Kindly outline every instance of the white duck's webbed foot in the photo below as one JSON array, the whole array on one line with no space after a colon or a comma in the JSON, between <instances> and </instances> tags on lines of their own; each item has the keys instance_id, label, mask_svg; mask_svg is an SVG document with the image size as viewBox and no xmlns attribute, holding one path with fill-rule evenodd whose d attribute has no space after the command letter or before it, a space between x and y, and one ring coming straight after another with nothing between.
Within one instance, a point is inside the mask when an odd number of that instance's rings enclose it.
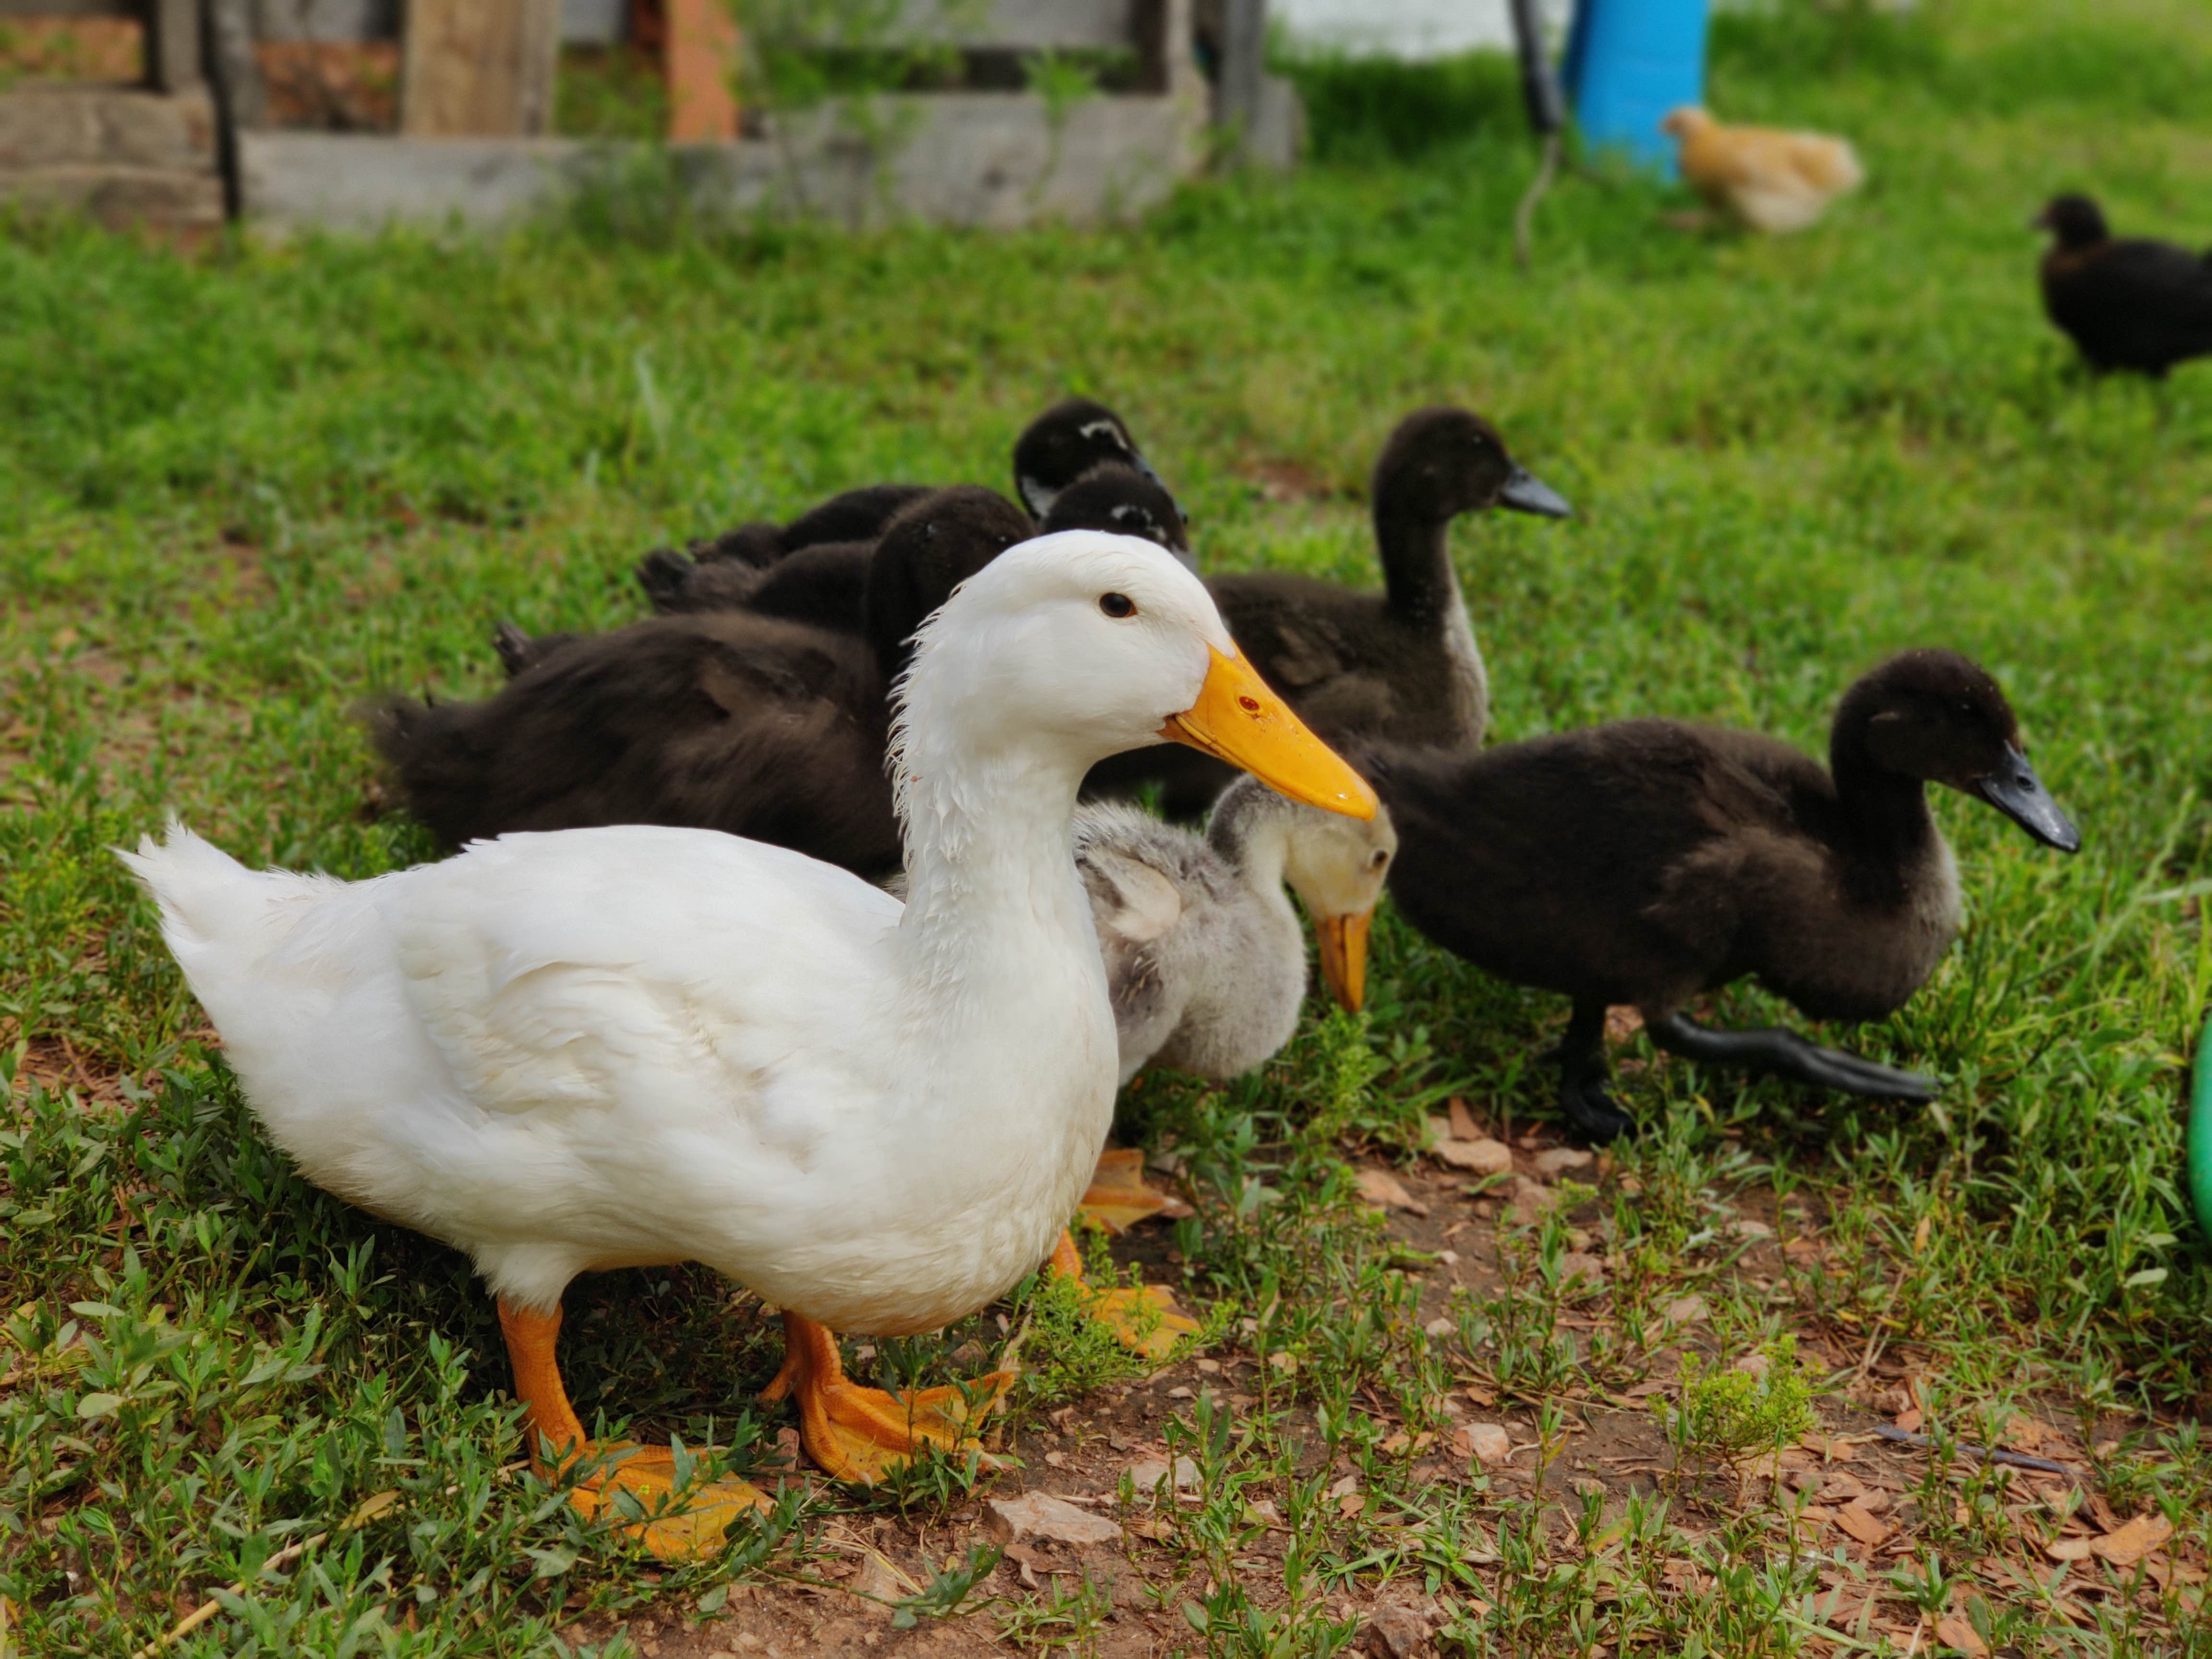
<instances>
[{"instance_id":1,"label":"white duck's webbed foot","mask_svg":"<svg viewBox=\"0 0 2212 1659\"><path fill-rule=\"evenodd\" d=\"M836 1479L873 1483L925 1445L957 1453L975 1448L981 1425L1009 1390L1018 1374L1013 1369L997 1370L963 1385L951 1385L896 1395L847 1381L834 1334L817 1322L787 1310L784 1316L787 1346L783 1365L760 1397L770 1402L791 1395L800 1412L802 1442L818 1466Z\"/></svg>"},{"instance_id":2,"label":"white duck's webbed foot","mask_svg":"<svg viewBox=\"0 0 2212 1659\"><path fill-rule=\"evenodd\" d=\"M580 1462L586 1467L569 1492L569 1502L584 1516L629 1516L621 1529L662 1559L672 1562L710 1557L722 1549L728 1526L744 1514L769 1507L769 1497L748 1482L732 1478L700 1481L681 1468L672 1448L630 1442L590 1443L566 1395L554 1354L562 1316L557 1304L549 1315L522 1308L501 1297L497 1309L513 1367L516 1394L526 1410L526 1430L532 1468L543 1477Z\"/></svg>"},{"instance_id":3,"label":"white duck's webbed foot","mask_svg":"<svg viewBox=\"0 0 2212 1659\"><path fill-rule=\"evenodd\" d=\"M1083 1295L1087 1315L1108 1327L1124 1346L1152 1360L1164 1360L1183 1337L1203 1328L1200 1322L1181 1310L1170 1287L1159 1285L1097 1289L1087 1283L1080 1255L1068 1230L1064 1229L1048 1265L1052 1273L1073 1281Z\"/></svg>"}]
</instances>

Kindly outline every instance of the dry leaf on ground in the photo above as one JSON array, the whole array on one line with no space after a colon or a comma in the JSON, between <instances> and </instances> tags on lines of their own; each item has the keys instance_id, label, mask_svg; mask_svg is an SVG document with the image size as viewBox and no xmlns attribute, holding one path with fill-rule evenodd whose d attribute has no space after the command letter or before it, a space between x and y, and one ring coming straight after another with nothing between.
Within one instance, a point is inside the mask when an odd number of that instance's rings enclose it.
<instances>
[{"instance_id":1,"label":"dry leaf on ground","mask_svg":"<svg viewBox=\"0 0 2212 1659\"><path fill-rule=\"evenodd\" d=\"M1429 1212L1428 1207L1413 1198L1397 1177L1381 1169L1364 1168L1357 1172L1357 1187L1361 1197L1370 1203L1389 1208L1401 1209L1425 1218Z\"/></svg>"},{"instance_id":2,"label":"dry leaf on ground","mask_svg":"<svg viewBox=\"0 0 2212 1659\"><path fill-rule=\"evenodd\" d=\"M1448 1165L1487 1176L1508 1173L1513 1168L1512 1152L1504 1143L1489 1138L1462 1139L1455 1138L1434 1142L1430 1148L1431 1154Z\"/></svg>"},{"instance_id":3,"label":"dry leaf on ground","mask_svg":"<svg viewBox=\"0 0 2212 1659\"><path fill-rule=\"evenodd\" d=\"M1869 1511L1860 1500L1855 1499L1840 1507L1836 1512L1837 1523L1852 1537L1869 1547L1879 1544L1888 1536L1891 1529L1887 1524Z\"/></svg>"},{"instance_id":4,"label":"dry leaf on ground","mask_svg":"<svg viewBox=\"0 0 2212 1659\"><path fill-rule=\"evenodd\" d=\"M1970 1623L1961 1617L1947 1616L1937 1620L1935 1628L1937 1638L1943 1644L1970 1656L1970 1659L1979 1659L1989 1652L1987 1646Z\"/></svg>"},{"instance_id":5,"label":"dry leaf on ground","mask_svg":"<svg viewBox=\"0 0 2212 1659\"><path fill-rule=\"evenodd\" d=\"M2161 1516L2152 1515L2139 1517L2090 1542L2090 1552L2114 1565L2131 1565L2147 1553L2162 1546L2172 1534L2172 1525Z\"/></svg>"}]
</instances>

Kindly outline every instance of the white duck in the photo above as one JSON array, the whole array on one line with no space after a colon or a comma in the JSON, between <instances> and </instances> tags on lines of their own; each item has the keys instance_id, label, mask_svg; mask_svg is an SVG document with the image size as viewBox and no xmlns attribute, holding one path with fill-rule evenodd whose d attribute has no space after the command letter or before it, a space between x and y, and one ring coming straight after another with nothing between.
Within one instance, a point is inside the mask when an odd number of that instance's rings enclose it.
<instances>
[{"instance_id":1,"label":"white duck","mask_svg":"<svg viewBox=\"0 0 2212 1659\"><path fill-rule=\"evenodd\" d=\"M865 1479L921 1441L960 1442L970 1395L945 1388L896 1397L845 1381L832 1328L900 1334L938 1327L998 1297L1047 1255L1089 1180L1110 1120L1117 1068L1115 1025L1085 896L1070 858L1070 822L1083 773L1106 755L1170 736L1251 769L1292 796L1358 815L1376 809L1368 786L1303 727L1243 659L1199 580L1151 543L1079 531L1026 543L972 577L924 628L903 690L891 755L909 879L907 903L803 854L714 832L637 825L504 836L443 861L359 883L244 867L180 827L125 858L160 902L165 936L217 1029L263 1126L314 1182L467 1251L495 1292L533 1448L601 1458L575 1499L588 1512L617 1486L656 1499L671 1484L666 1448L587 1447L553 1357L563 1287L581 1271L700 1260L784 1308L787 1355L769 1396L795 1393L809 1452L835 1474ZM710 1551L753 1488L729 1480L645 1537L668 1555Z\"/></svg>"},{"instance_id":2,"label":"white duck","mask_svg":"<svg viewBox=\"0 0 2212 1659\"><path fill-rule=\"evenodd\" d=\"M1090 896L1117 1025L1121 1082L1154 1061L1222 1081L1262 1064L1293 1036L1307 982L1303 934L1285 890L1286 880L1314 920L1323 977L1341 1005L1355 1011L1362 1003L1367 929L1397 842L1386 814L1360 821L1290 799L1250 775L1238 779L1217 800L1204 837L1161 822L1131 805L1103 801L1079 806L1073 826L1077 866Z\"/></svg>"}]
</instances>

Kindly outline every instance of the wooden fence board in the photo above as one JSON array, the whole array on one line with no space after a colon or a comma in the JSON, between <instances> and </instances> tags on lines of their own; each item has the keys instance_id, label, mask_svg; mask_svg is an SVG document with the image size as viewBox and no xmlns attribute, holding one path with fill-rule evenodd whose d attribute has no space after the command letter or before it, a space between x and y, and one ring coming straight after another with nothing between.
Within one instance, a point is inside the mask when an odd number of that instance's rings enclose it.
<instances>
[{"instance_id":1,"label":"wooden fence board","mask_svg":"<svg viewBox=\"0 0 2212 1659\"><path fill-rule=\"evenodd\" d=\"M537 137L550 131L559 36L560 0L410 0L404 29L401 87L401 132L410 137Z\"/></svg>"}]
</instances>

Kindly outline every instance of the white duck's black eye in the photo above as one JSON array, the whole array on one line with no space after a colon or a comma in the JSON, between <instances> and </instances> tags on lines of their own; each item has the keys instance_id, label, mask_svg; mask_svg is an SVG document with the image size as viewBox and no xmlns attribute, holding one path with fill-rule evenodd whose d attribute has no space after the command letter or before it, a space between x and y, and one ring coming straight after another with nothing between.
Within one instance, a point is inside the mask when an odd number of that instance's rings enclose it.
<instances>
[{"instance_id":1,"label":"white duck's black eye","mask_svg":"<svg viewBox=\"0 0 2212 1659\"><path fill-rule=\"evenodd\" d=\"M1101 596L1098 602L1100 610L1110 618L1125 619L1135 614L1136 605L1127 596L1117 592L1109 592Z\"/></svg>"},{"instance_id":2,"label":"white duck's black eye","mask_svg":"<svg viewBox=\"0 0 2212 1659\"><path fill-rule=\"evenodd\" d=\"M1380 870L1388 863L1389 855L1387 851L1377 849L1373 854L1370 860L1370 867Z\"/></svg>"}]
</instances>

